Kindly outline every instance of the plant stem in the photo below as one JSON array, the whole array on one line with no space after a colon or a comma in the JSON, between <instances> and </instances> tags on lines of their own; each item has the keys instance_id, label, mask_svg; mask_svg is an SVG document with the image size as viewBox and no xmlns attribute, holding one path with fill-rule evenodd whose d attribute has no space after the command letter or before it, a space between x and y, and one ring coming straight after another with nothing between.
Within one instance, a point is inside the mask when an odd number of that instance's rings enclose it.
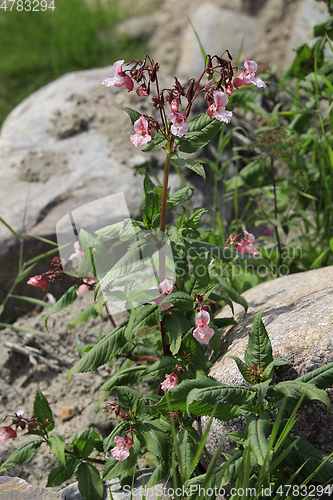
<instances>
[{"instance_id":1,"label":"plant stem","mask_svg":"<svg viewBox=\"0 0 333 500\"><path fill-rule=\"evenodd\" d=\"M271 159L271 173L273 186L274 198L274 213L275 221L277 221L277 217L278 213L277 208L277 200L276 187L274 169L274 161L272 156ZM278 228L276 223L274 223L274 228L276 236L279 255L278 268L277 273L277 277L281 276L280 275L280 269L282 262L282 249L279 235Z\"/></svg>"},{"instance_id":2,"label":"plant stem","mask_svg":"<svg viewBox=\"0 0 333 500\"><path fill-rule=\"evenodd\" d=\"M164 171L162 193L161 209L160 216L160 228L161 232L165 233L166 219L166 210L168 190L168 183L170 168L170 153L173 149L173 138L167 144L165 148L167 154ZM165 256L163 251L160 251L159 262L159 278L162 282L165 278Z\"/></svg>"}]
</instances>

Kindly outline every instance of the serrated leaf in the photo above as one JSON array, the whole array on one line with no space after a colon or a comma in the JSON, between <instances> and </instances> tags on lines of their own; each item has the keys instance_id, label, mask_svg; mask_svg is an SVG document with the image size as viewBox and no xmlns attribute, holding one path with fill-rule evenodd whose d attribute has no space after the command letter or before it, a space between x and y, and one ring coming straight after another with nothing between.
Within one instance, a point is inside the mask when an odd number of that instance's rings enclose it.
<instances>
[{"instance_id":1,"label":"serrated leaf","mask_svg":"<svg viewBox=\"0 0 333 500\"><path fill-rule=\"evenodd\" d=\"M191 328L191 325L187 318L179 311L172 311L171 314L166 315L164 319L164 324L165 330L168 335L170 346L171 353L174 355L178 352L181 344L182 338Z\"/></svg>"},{"instance_id":2,"label":"serrated leaf","mask_svg":"<svg viewBox=\"0 0 333 500\"><path fill-rule=\"evenodd\" d=\"M203 113L190 120L189 125L189 130L180 140L176 140L180 151L188 153L192 153L200 150L206 146L215 136L221 129L224 123L218 121L216 118L211 118L205 113Z\"/></svg>"},{"instance_id":3,"label":"serrated leaf","mask_svg":"<svg viewBox=\"0 0 333 500\"><path fill-rule=\"evenodd\" d=\"M169 198L167 202L167 208L170 209L180 204L188 202L192 197L194 192L194 188L192 187L186 187L181 189L175 193L171 196Z\"/></svg>"},{"instance_id":4,"label":"serrated leaf","mask_svg":"<svg viewBox=\"0 0 333 500\"><path fill-rule=\"evenodd\" d=\"M123 461L116 460L113 456L107 460L102 473L103 480L107 481L114 478L118 478L121 474L127 471L136 464L137 460L137 454L133 450L133 446L130 451L129 457Z\"/></svg>"},{"instance_id":5,"label":"serrated leaf","mask_svg":"<svg viewBox=\"0 0 333 500\"><path fill-rule=\"evenodd\" d=\"M206 376L193 379L188 379L183 381L175 387L168 392L155 406L160 409L163 409L169 411L176 411L178 410L186 412L187 408L186 400L189 393L193 389L207 388L211 386L222 385L217 381L210 377L204 377Z\"/></svg>"},{"instance_id":6,"label":"serrated leaf","mask_svg":"<svg viewBox=\"0 0 333 500\"><path fill-rule=\"evenodd\" d=\"M46 487L55 487L61 485L61 484L69 479L69 475L67 470L65 466L61 463L60 463L52 469L48 476L48 479Z\"/></svg>"},{"instance_id":7,"label":"serrated leaf","mask_svg":"<svg viewBox=\"0 0 333 500\"><path fill-rule=\"evenodd\" d=\"M88 462L82 462L78 468L78 487L81 494L85 500L102 500L103 492L103 485L98 471L94 465Z\"/></svg>"},{"instance_id":8,"label":"serrated leaf","mask_svg":"<svg viewBox=\"0 0 333 500\"><path fill-rule=\"evenodd\" d=\"M271 397L275 402L279 398L285 396L298 399L302 397L303 395L307 398L311 400L317 400L322 401L331 411L331 404L327 394L324 390L318 388L312 384L303 382L299 382L296 378L296 380L288 381L281 382L275 385L268 388L267 395Z\"/></svg>"},{"instance_id":9,"label":"serrated leaf","mask_svg":"<svg viewBox=\"0 0 333 500\"><path fill-rule=\"evenodd\" d=\"M264 324L262 320L262 315L264 310L260 310L255 316L251 330L249 334L249 339L247 347L245 353L245 361L247 365L254 364L255 366L259 366L264 369L273 361L273 357L272 352L271 343L269 338Z\"/></svg>"},{"instance_id":10,"label":"serrated leaf","mask_svg":"<svg viewBox=\"0 0 333 500\"><path fill-rule=\"evenodd\" d=\"M296 381L301 382L314 384L318 389L323 389L329 386L333 381L333 362L313 370L302 376L297 378Z\"/></svg>"},{"instance_id":11,"label":"serrated leaf","mask_svg":"<svg viewBox=\"0 0 333 500\"><path fill-rule=\"evenodd\" d=\"M36 394L34 402L34 416L42 422L45 429L48 432L52 431L54 427L53 415L47 400L42 392L37 388L36 390ZM49 421L49 423L46 423L47 418Z\"/></svg>"},{"instance_id":12,"label":"serrated leaf","mask_svg":"<svg viewBox=\"0 0 333 500\"><path fill-rule=\"evenodd\" d=\"M194 300L191 296L184 292L174 292L170 294L169 294L162 300L160 304L168 303L168 302L174 305L175 306L187 311L193 309L194 305Z\"/></svg>"},{"instance_id":13,"label":"serrated leaf","mask_svg":"<svg viewBox=\"0 0 333 500\"><path fill-rule=\"evenodd\" d=\"M241 360L241 359L236 356L233 356L231 355L227 357L229 357L233 359L236 362L237 366L243 377L247 382L251 383L250 374L249 376L248 369L248 365Z\"/></svg>"},{"instance_id":14,"label":"serrated leaf","mask_svg":"<svg viewBox=\"0 0 333 500\"><path fill-rule=\"evenodd\" d=\"M45 325L46 329L48 329L47 327L48 319L50 315L61 311L62 310L66 308L74 302L77 298L77 292L79 285L75 284L64 293L64 294L57 302L53 307L45 319Z\"/></svg>"},{"instance_id":15,"label":"serrated leaf","mask_svg":"<svg viewBox=\"0 0 333 500\"><path fill-rule=\"evenodd\" d=\"M172 357L164 356L157 361L146 370L141 379L164 379L166 374L171 374L174 369L177 363L176 359Z\"/></svg>"},{"instance_id":16,"label":"serrated leaf","mask_svg":"<svg viewBox=\"0 0 333 500\"><path fill-rule=\"evenodd\" d=\"M228 419L234 418L234 415L239 414L240 408L236 408L238 404L240 406L246 403L255 396L255 392L252 388L244 387L229 386L225 384L220 384L212 387L198 388L191 390L187 397L186 403L187 407L187 411L197 414L202 414L203 408L206 415L207 408L204 408L205 405L209 405L213 408L215 404L217 405L215 415L217 418ZM219 414L228 416L228 418L222 417Z\"/></svg>"},{"instance_id":17,"label":"serrated leaf","mask_svg":"<svg viewBox=\"0 0 333 500\"><path fill-rule=\"evenodd\" d=\"M126 344L125 334L124 336L126 322L125 322L103 338L84 356L80 359L68 373L67 378L68 384L70 381L73 373L82 373L91 371L107 363L116 353L120 348Z\"/></svg>"},{"instance_id":18,"label":"serrated leaf","mask_svg":"<svg viewBox=\"0 0 333 500\"><path fill-rule=\"evenodd\" d=\"M201 221L201 218L203 214L209 212L210 210L206 208L202 207L196 207L186 222L186 227L191 229L193 230L197 229Z\"/></svg>"},{"instance_id":19,"label":"serrated leaf","mask_svg":"<svg viewBox=\"0 0 333 500\"><path fill-rule=\"evenodd\" d=\"M151 326L154 326L159 323L160 319L160 313L161 309L155 304L151 305L147 305L142 308L136 316L133 322L132 327L132 333L143 328Z\"/></svg>"},{"instance_id":20,"label":"serrated leaf","mask_svg":"<svg viewBox=\"0 0 333 500\"><path fill-rule=\"evenodd\" d=\"M166 464L163 462L157 465L154 470L146 485L147 489L163 481L166 477L168 472L168 468Z\"/></svg>"},{"instance_id":21,"label":"serrated leaf","mask_svg":"<svg viewBox=\"0 0 333 500\"><path fill-rule=\"evenodd\" d=\"M140 417L145 416L146 408L143 396L139 392L134 389L124 386L119 386L116 388L119 405L126 411L130 412L133 417Z\"/></svg>"},{"instance_id":22,"label":"serrated leaf","mask_svg":"<svg viewBox=\"0 0 333 500\"><path fill-rule=\"evenodd\" d=\"M150 140L147 148L143 149L144 152L154 149L159 149L165 146L167 143L168 142L162 134L161 132L156 133L155 131L154 134L153 139Z\"/></svg>"},{"instance_id":23,"label":"serrated leaf","mask_svg":"<svg viewBox=\"0 0 333 500\"><path fill-rule=\"evenodd\" d=\"M0 468L0 473L14 467L25 464L25 463L29 462L34 455L37 449L42 444L42 440L31 441L23 445L11 454L6 461L2 464Z\"/></svg>"},{"instance_id":24,"label":"serrated leaf","mask_svg":"<svg viewBox=\"0 0 333 500\"><path fill-rule=\"evenodd\" d=\"M206 180L206 174L203 166L198 162L192 159L182 156L177 153L170 153L170 158L172 162L179 166L183 166L192 170Z\"/></svg>"},{"instance_id":25,"label":"serrated leaf","mask_svg":"<svg viewBox=\"0 0 333 500\"><path fill-rule=\"evenodd\" d=\"M134 125L135 121L137 121L141 116L141 114L137 111L133 109L126 107L121 107L129 116L131 120L133 125Z\"/></svg>"},{"instance_id":26,"label":"serrated leaf","mask_svg":"<svg viewBox=\"0 0 333 500\"><path fill-rule=\"evenodd\" d=\"M140 423L135 425L135 428L143 439L145 441L146 447L152 454L168 462L168 433L166 433L165 426L157 420L156 421L143 424Z\"/></svg>"}]
</instances>

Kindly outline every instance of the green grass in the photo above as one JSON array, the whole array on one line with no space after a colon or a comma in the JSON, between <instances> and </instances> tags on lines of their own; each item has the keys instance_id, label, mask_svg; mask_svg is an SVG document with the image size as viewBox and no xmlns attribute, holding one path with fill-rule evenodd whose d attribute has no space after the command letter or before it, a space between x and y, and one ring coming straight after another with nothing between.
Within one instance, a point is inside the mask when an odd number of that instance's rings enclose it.
<instances>
[{"instance_id":1,"label":"green grass","mask_svg":"<svg viewBox=\"0 0 333 500\"><path fill-rule=\"evenodd\" d=\"M116 0L110 0L102 6L99 0L89 4L84 0L54 0L55 9L37 12L17 11L15 3L10 11L11 2L7 0L7 10L0 10L0 126L11 110L28 95L42 86L67 72L109 65L119 59L128 60L145 55L145 47L128 36L115 36L114 25L126 16L124 9L120 9L121 3ZM129 8L126 14L130 15Z\"/></svg>"}]
</instances>

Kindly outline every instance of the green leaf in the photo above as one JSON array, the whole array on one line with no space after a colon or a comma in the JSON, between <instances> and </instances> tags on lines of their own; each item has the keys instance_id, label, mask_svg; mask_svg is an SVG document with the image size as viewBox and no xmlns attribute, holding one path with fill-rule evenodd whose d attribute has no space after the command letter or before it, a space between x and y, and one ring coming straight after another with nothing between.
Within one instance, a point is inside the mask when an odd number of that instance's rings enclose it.
<instances>
[{"instance_id":1,"label":"green leaf","mask_svg":"<svg viewBox=\"0 0 333 500\"><path fill-rule=\"evenodd\" d=\"M167 141L161 132L156 133L155 131L154 134L153 139L149 141L148 145L149 146L142 151L146 151L144 152L154 149L159 149L163 147L167 144Z\"/></svg>"},{"instance_id":2,"label":"green leaf","mask_svg":"<svg viewBox=\"0 0 333 500\"><path fill-rule=\"evenodd\" d=\"M220 384L212 387L198 388L191 390L187 397L186 403L188 411L197 415L207 415L216 404L215 417L225 420L229 420L234 418L240 414L240 406L246 403L255 396L255 392L252 388L231 386L224 384Z\"/></svg>"},{"instance_id":3,"label":"green leaf","mask_svg":"<svg viewBox=\"0 0 333 500\"><path fill-rule=\"evenodd\" d=\"M102 473L103 480L107 481L114 478L118 478L122 473L128 471L131 467L135 465L137 461L137 454L133 450L133 448L131 448L129 457L123 461L116 460L113 456L107 460Z\"/></svg>"},{"instance_id":4,"label":"green leaf","mask_svg":"<svg viewBox=\"0 0 333 500\"><path fill-rule=\"evenodd\" d=\"M248 364L244 363L241 359L236 356L233 356L231 355L227 357L229 357L235 361L239 370L241 373L243 377L247 382L252 383L248 371Z\"/></svg>"},{"instance_id":5,"label":"green leaf","mask_svg":"<svg viewBox=\"0 0 333 500\"><path fill-rule=\"evenodd\" d=\"M293 466L302 466L302 472L307 476L311 476L316 469L320 467L320 470L313 476L313 481L323 484L326 483L331 482L333 475L333 458L324 452L318 449L302 437L298 437L297 442L287 458L288 462L291 461ZM284 446L287 447L293 440L292 436L287 436L286 441Z\"/></svg>"},{"instance_id":6,"label":"green leaf","mask_svg":"<svg viewBox=\"0 0 333 500\"><path fill-rule=\"evenodd\" d=\"M96 231L96 234L105 238L110 239L118 238L123 231L127 228L131 231L131 235L133 236L135 230L133 226L132 221L131 219L124 219L124 220L111 225L107 226Z\"/></svg>"},{"instance_id":7,"label":"green leaf","mask_svg":"<svg viewBox=\"0 0 333 500\"><path fill-rule=\"evenodd\" d=\"M147 489L163 481L168 474L168 469L167 465L163 462L158 464L156 468L154 470L152 475L146 485Z\"/></svg>"},{"instance_id":8,"label":"green leaf","mask_svg":"<svg viewBox=\"0 0 333 500\"><path fill-rule=\"evenodd\" d=\"M243 306L243 307L246 313L248 309L248 303L245 298L241 295L229 284L227 280L217 274L214 274L213 277L214 281L216 281L222 289L222 290L228 294L231 300Z\"/></svg>"},{"instance_id":9,"label":"green leaf","mask_svg":"<svg viewBox=\"0 0 333 500\"><path fill-rule=\"evenodd\" d=\"M303 395L307 398L311 400L317 400L322 401L331 411L331 404L327 394L324 390L318 388L310 383L300 382L296 379L297 380L287 381L281 382L275 385L268 388L267 395L271 397L275 401L284 396L298 399L302 397Z\"/></svg>"},{"instance_id":10,"label":"green leaf","mask_svg":"<svg viewBox=\"0 0 333 500\"><path fill-rule=\"evenodd\" d=\"M216 118L210 118L207 113L203 113L193 118L189 123L189 130L181 139L176 141L178 145L180 151L188 153L192 153L200 150L208 144L222 128L223 123L218 121Z\"/></svg>"},{"instance_id":11,"label":"green leaf","mask_svg":"<svg viewBox=\"0 0 333 500\"><path fill-rule=\"evenodd\" d=\"M167 202L167 208L170 209L180 204L188 202L192 197L194 193L194 188L192 187L186 187L181 189L175 193L171 196L169 198Z\"/></svg>"},{"instance_id":12,"label":"green leaf","mask_svg":"<svg viewBox=\"0 0 333 500\"><path fill-rule=\"evenodd\" d=\"M154 455L168 462L169 443L168 434L164 425L160 421L156 420L153 422L135 424L135 428L145 442L147 449Z\"/></svg>"},{"instance_id":13,"label":"green leaf","mask_svg":"<svg viewBox=\"0 0 333 500\"><path fill-rule=\"evenodd\" d=\"M203 214L209 212L210 210L206 208L200 207L196 207L186 222L186 227L191 229L193 230L197 229L201 221L201 218Z\"/></svg>"},{"instance_id":14,"label":"green leaf","mask_svg":"<svg viewBox=\"0 0 333 500\"><path fill-rule=\"evenodd\" d=\"M272 451L268 456L269 448L269 444L267 438L271 431L271 424L269 412L265 412L258 416L251 414L246 418L247 423L248 427L248 436L250 447L255 456L257 460L259 465L262 466L270 461L272 455Z\"/></svg>"},{"instance_id":15,"label":"green leaf","mask_svg":"<svg viewBox=\"0 0 333 500\"><path fill-rule=\"evenodd\" d=\"M194 306L194 300L191 296L184 292L174 292L164 297L160 304L168 303L168 302L172 304L176 307L178 307L185 311L192 310Z\"/></svg>"},{"instance_id":16,"label":"green leaf","mask_svg":"<svg viewBox=\"0 0 333 500\"><path fill-rule=\"evenodd\" d=\"M225 318L215 318L213 319L214 323L217 328L222 328L228 326L237 324L234 318L232 317L229 317Z\"/></svg>"},{"instance_id":17,"label":"green leaf","mask_svg":"<svg viewBox=\"0 0 333 500\"><path fill-rule=\"evenodd\" d=\"M318 25L314 25L314 36L316 37L323 36L323 37L327 34L331 40L332 38L333 40L333 17L329 17L326 21Z\"/></svg>"},{"instance_id":18,"label":"green leaf","mask_svg":"<svg viewBox=\"0 0 333 500\"><path fill-rule=\"evenodd\" d=\"M207 388L212 386L221 385L219 382L212 378L204 376L194 379L189 380L189 379L183 381L175 387L168 392L155 406L160 409L163 409L167 411L175 411L179 410L185 412L187 411L187 405L186 403L187 397L191 390L194 389Z\"/></svg>"},{"instance_id":19,"label":"green leaf","mask_svg":"<svg viewBox=\"0 0 333 500\"><path fill-rule=\"evenodd\" d=\"M164 319L164 323L165 331L167 335L167 339L170 346L171 353L174 355L177 354L180 348L183 335L187 333L191 328L191 324L180 311L172 311L171 314L167 314Z\"/></svg>"},{"instance_id":20,"label":"green leaf","mask_svg":"<svg viewBox=\"0 0 333 500\"><path fill-rule=\"evenodd\" d=\"M126 322L125 322L103 338L84 356L80 359L68 373L67 378L68 384L70 381L73 373L82 373L91 371L105 364L113 357L114 357L118 350L126 344L125 331Z\"/></svg>"},{"instance_id":21,"label":"green leaf","mask_svg":"<svg viewBox=\"0 0 333 500\"><path fill-rule=\"evenodd\" d=\"M270 340L263 322L262 321L262 315L264 310L260 310L255 316L251 330L249 334L249 339L247 347L245 353L245 361L247 365L254 364L255 366L259 366L264 369L273 361L272 349Z\"/></svg>"},{"instance_id":22,"label":"green leaf","mask_svg":"<svg viewBox=\"0 0 333 500\"><path fill-rule=\"evenodd\" d=\"M136 417L143 417L146 412L146 408L143 396L139 392L134 389L124 386L118 386L116 390L119 404L126 412L130 412L133 418Z\"/></svg>"},{"instance_id":23,"label":"green leaf","mask_svg":"<svg viewBox=\"0 0 333 500\"><path fill-rule=\"evenodd\" d=\"M177 363L176 359L172 357L164 356L154 363L154 364L147 368L142 377L142 379L164 379L166 374L171 374L174 369Z\"/></svg>"},{"instance_id":24,"label":"green leaf","mask_svg":"<svg viewBox=\"0 0 333 500\"><path fill-rule=\"evenodd\" d=\"M146 305L137 313L132 325L132 332L139 330L146 327L154 326L159 323L160 319L160 313L161 309L155 304L151 305ZM170 295L167 296L170 297Z\"/></svg>"},{"instance_id":25,"label":"green leaf","mask_svg":"<svg viewBox=\"0 0 333 500\"><path fill-rule=\"evenodd\" d=\"M51 454L52 452L63 466L66 466L65 455L65 443L64 436L62 435L51 435L48 439L48 445L49 443Z\"/></svg>"},{"instance_id":26,"label":"green leaf","mask_svg":"<svg viewBox=\"0 0 333 500\"><path fill-rule=\"evenodd\" d=\"M273 377L276 365L277 366L282 366L290 363L289 362L289 361L285 359L275 359L266 367L262 376L262 382L271 381Z\"/></svg>"},{"instance_id":27,"label":"green leaf","mask_svg":"<svg viewBox=\"0 0 333 500\"><path fill-rule=\"evenodd\" d=\"M35 453L37 449L42 444L42 440L34 440L36 441L31 441L23 445L11 454L6 461L2 464L0 468L0 473L14 467L25 464L31 460Z\"/></svg>"},{"instance_id":28,"label":"green leaf","mask_svg":"<svg viewBox=\"0 0 333 500\"><path fill-rule=\"evenodd\" d=\"M83 311L71 321L68 325L68 326L70 330L74 327L74 325L87 323L89 320L98 316L98 313L96 309L95 305L91 305Z\"/></svg>"},{"instance_id":29,"label":"green leaf","mask_svg":"<svg viewBox=\"0 0 333 500\"><path fill-rule=\"evenodd\" d=\"M179 153L170 153L170 158L172 162L179 166L183 166L192 170L206 180L206 174L203 166L198 162L192 159L186 157L182 155L179 155Z\"/></svg>"},{"instance_id":30,"label":"green leaf","mask_svg":"<svg viewBox=\"0 0 333 500\"><path fill-rule=\"evenodd\" d=\"M36 394L34 402L34 416L40 420L43 424L47 432L53 431L54 426L53 415L47 400L43 394L39 389L36 389ZM46 419L48 419L50 423L45 423Z\"/></svg>"},{"instance_id":31,"label":"green leaf","mask_svg":"<svg viewBox=\"0 0 333 500\"><path fill-rule=\"evenodd\" d=\"M53 307L45 319L45 326L47 330L47 327L48 319L50 315L58 312L66 308L74 302L77 298L77 292L79 285L75 284L64 293L64 294L57 302Z\"/></svg>"},{"instance_id":32,"label":"green leaf","mask_svg":"<svg viewBox=\"0 0 333 500\"><path fill-rule=\"evenodd\" d=\"M329 386L333 381L333 362L332 362L324 366L318 368L296 379L297 382L301 382L314 384L318 389L323 389Z\"/></svg>"},{"instance_id":33,"label":"green leaf","mask_svg":"<svg viewBox=\"0 0 333 500\"><path fill-rule=\"evenodd\" d=\"M193 427L185 426L178 432L177 436L184 475L184 479L187 480L189 479L192 468L192 463L196 453L198 447L200 442L200 438L196 430Z\"/></svg>"},{"instance_id":34,"label":"green leaf","mask_svg":"<svg viewBox=\"0 0 333 500\"><path fill-rule=\"evenodd\" d=\"M93 450L95 446L95 441L100 440L100 436L94 431L92 427L87 428L79 437L76 436L73 440L72 444L73 448L73 452L74 452L77 458L83 459L89 456Z\"/></svg>"},{"instance_id":35,"label":"green leaf","mask_svg":"<svg viewBox=\"0 0 333 500\"><path fill-rule=\"evenodd\" d=\"M159 196L157 192L147 192L145 198L145 204L144 208L142 212L143 216L143 223L144 223L146 227L150 228L153 220L154 215L159 213L160 209L160 200Z\"/></svg>"},{"instance_id":36,"label":"green leaf","mask_svg":"<svg viewBox=\"0 0 333 500\"><path fill-rule=\"evenodd\" d=\"M135 121L136 121L141 117L141 113L133 109L126 107L121 107L121 109L122 109L129 115L133 125L134 125Z\"/></svg>"},{"instance_id":37,"label":"green leaf","mask_svg":"<svg viewBox=\"0 0 333 500\"><path fill-rule=\"evenodd\" d=\"M78 484L79 490L81 494L85 500L102 500L103 492L103 485L98 471L94 465L88 462L82 462L78 468Z\"/></svg>"},{"instance_id":38,"label":"green leaf","mask_svg":"<svg viewBox=\"0 0 333 500\"><path fill-rule=\"evenodd\" d=\"M62 463L58 463L51 471L48 476L48 479L46 487L55 487L60 485L64 482L68 480L70 478L68 472L66 468Z\"/></svg>"}]
</instances>

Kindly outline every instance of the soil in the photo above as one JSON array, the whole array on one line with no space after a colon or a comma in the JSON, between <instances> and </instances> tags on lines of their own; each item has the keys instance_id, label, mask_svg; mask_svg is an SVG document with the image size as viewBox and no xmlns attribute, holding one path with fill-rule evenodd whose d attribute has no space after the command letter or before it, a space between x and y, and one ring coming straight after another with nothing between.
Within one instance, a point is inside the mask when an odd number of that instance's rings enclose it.
<instances>
[{"instance_id":1,"label":"soil","mask_svg":"<svg viewBox=\"0 0 333 500\"><path fill-rule=\"evenodd\" d=\"M69 370L79 359L77 346L97 343L101 331L103 336L111 331L112 327L107 318L97 317L82 325L76 325L70 330L67 324L93 302L93 291L81 296L67 309L50 316L48 323L49 333L46 333L44 322L47 311L45 307L41 312L35 311L17 321L12 327L17 328L23 327L38 330L40 335L13 331L8 328L1 331L0 344L0 369L2 382L0 388L0 419L20 411L24 411L24 417L30 419L33 415L33 405L36 389L40 389L47 399L54 416L55 426L52 433L64 435L66 443L70 443L76 433L81 433L90 426L104 439L120 421L108 411L95 413L94 407L102 395L97 393L102 384L116 371L105 365L90 373L74 374L69 385L67 385L66 375ZM36 486L46 487L48 475L57 462L56 458L50 454L48 446L42 445L37 451L32 460L26 464L6 471L6 475L17 476ZM30 441L32 436L23 436L23 432L18 431L18 436L15 440L10 439L1 445L1 463L8 458L10 454L26 442ZM10 343L23 348L32 347L42 353L43 358L36 354L29 356L19 353L14 348L8 347ZM144 395L149 389L148 383L140 383L136 388ZM113 318L118 324L124 320L125 313L120 313ZM138 465L141 470L149 466L143 459ZM12 419L8 418L1 426L9 425ZM58 492L62 487L50 488ZM75 482L74 478L66 483ZM106 404L102 402L101 409Z\"/></svg>"}]
</instances>

